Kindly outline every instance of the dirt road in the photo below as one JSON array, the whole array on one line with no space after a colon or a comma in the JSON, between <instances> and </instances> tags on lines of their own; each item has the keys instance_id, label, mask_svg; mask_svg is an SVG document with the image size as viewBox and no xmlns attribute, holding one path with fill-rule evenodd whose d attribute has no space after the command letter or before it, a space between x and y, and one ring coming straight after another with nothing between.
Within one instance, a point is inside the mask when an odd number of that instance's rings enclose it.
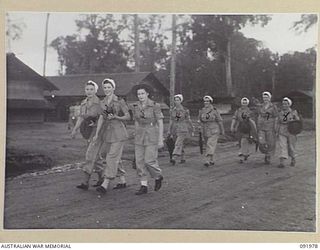
<instances>
[{"instance_id":1,"label":"dirt road","mask_svg":"<svg viewBox=\"0 0 320 250\"><path fill-rule=\"evenodd\" d=\"M188 158L186 164L173 166L169 165L167 157L160 157L160 163L165 177L162 189L158 192L152 191L154 182L150 182L149 193L143 196L137 196L133 193L139 188L137 175L129 163L125 161L128 187L123 190L111 190L104 196L100 197L93 187L86 191L76 189L75 185L79 183L81 172L78 168L44 175L18 177L6 181L5 208L5 229L44 229L48 228L61 229L119 228L124 229L140 228L171 229L203 229L224 230L293 231L310 232L315 231L316 195L315 132L306 131L298 137L298 155L296 167L277 168L278 160L274 160L271 166L264 165L262 155L258 153L252 156L248 163L242 164L237 163L237 148L234 143L220 144L217 153L216 165L208 168L202 165L202 160L198 152L198 148L192 147L187 149Z\"/></svg>"}]
</instances>

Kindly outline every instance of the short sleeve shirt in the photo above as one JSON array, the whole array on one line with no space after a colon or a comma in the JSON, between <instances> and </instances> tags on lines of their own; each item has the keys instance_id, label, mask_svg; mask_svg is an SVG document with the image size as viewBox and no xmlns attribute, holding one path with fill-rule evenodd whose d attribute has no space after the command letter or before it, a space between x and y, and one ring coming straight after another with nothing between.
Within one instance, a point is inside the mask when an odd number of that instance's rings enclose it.
<instances>
[{"instance_id":1,"label":"short sleeve shirt","mask_svg":"<svg viewBox=\"0 0 320 250\"><path fill-rule=\"evenodd\" d=\"M107 110L115 115L120 116L129 116L130 118L129 110L127 105L123 99L119 99L116 95L113 95L111 101L108 105L107 98L104 98L101 102L101 107L102 111L101 115L103 115L104 119L104 140L109 143L115 142L124 141L128 139L128 136L126 128L123 122L117 119L108 120L106 110Z\"/></svg>"},{"instance_id":2,"label":"short sleeve shirt","mask_svg":"<svg viewBox=\"0 0 320 250\"><path fill-rule=\"evenodd\" d=\"M137 122L138 126L135 132L135 144L140 145L157 145L159 140L159 133L158 120L163 119L164 117L161 110L160 104L156 103L152 100L148 99L144 107L140 102L133 104L133 119Z\"/></svg>"},{"instance_id":3,"label":"short sleeve shirt","mask_svg":"<svg viewBox=\"0 0 320 250\"><path fill-rule=\"evenodd\" d=\"M247 107L239 107L241 108L237 109L233 117L236 121L241 122L250 118L251 118L252 114L251 110Z\"/></svg>"},{"instance_id":4,"label":"short sleeve shirt","mask_svg":"<svg viewBox=\"0 0 320 250\"><path fill-rule=\"evenodd\" d=\"M297 111L290 108L291 109L284 111L286 110L282 110L279 112L278 121L280 126L279 131L280 134L288 135L288 130L287 128L288 122L300 119Z\"/></svg>"},{"instance_id":5,"label":"short sleeve shirt","mask_svg":"<svg viewBox=\"0 0 320 250\"><path fill-rule=\"evenodd\" d=\"M202 124L203 132L205 137L209 137L217 133L221 133L220 132L219 122L222 122L222 118L220 114L216 108L211 105L210 105L207 107L202 108L199 112L199 119Z\"/></svg>"},{"instance_id":6,"label":"short sleeve shirt","mask_svg":"<svg viewBox=\"0 0 320 250\"><path fill-rule=\"evenodd\" d=\"M171 132L172 134L189 133L191 129L192 131L192 126L190 117L190 113L189 110L183 107L179 108L175 107L171 110L170 111L170 119L172 124L171 127Z\"/></svg>"},{"instance_id":7,"label":"short sleeve shirt","mask_svg":"<svg viewBox=\"0 0 320 250\"><path fill-rule=\"evenodd\" d=\"M278 116L278 110L275 104L271 103L267 108L265 105L262 105L259 111L258 121L259 129L262 130L273 130L274 128L275 120Z\"/></svg>"},{"instance_id":8,"label":"short sleeve shirt","mask_svg":"<svg viewBox=\"0 0 320 250\"><path fill-rule=\"evenodd\" d=\"M102 112L101 106L100 103L100 99L96 96L95 96L89 101L88 97L81 102L80 107L80 112L79 116L85 119L89 117L98 117Z\"/></svg>"}]
</instances>

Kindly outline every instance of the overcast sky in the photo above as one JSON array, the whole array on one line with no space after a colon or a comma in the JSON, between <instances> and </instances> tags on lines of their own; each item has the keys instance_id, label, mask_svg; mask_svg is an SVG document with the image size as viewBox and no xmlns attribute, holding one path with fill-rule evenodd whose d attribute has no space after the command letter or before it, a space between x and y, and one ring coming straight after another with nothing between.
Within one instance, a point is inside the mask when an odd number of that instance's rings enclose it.
<instances>
[{"instance_id":1,"label":"overcast sky","mask_svg":"<svg viewBox=\"0 0 320 250\"><path fill-rule=\"evenodd\" d=\"M296 51L303 51L317 44L317 26L313 26L307 33L297 34L292 30L290 30L294 22L300 19L301 14L273 14L270 22L265 27L247 25L242 31L246 37L254 38L263 42L264 46L268 48L273 52L278 52L280 55L286 53ZM46 13L16 12L10 14L10 19L14 22L23 22L26 26L23 30L22 39L11 42L11 51L15 53L17 57L40 74L42 75L43 69L43 61L44 51L43 47L44 41L44 34L46 17ZM71 35L77 32L76 26L74 20L78 17L79 13L50 13L48 40L49 43L59 36ZM57 54L55 50L49 47L47 57L47 66L46 75L57 75L59 67L57 60ZM166 17L166 25L170 26L171 20L171 14Z\"/></svg>"}]
</instances>

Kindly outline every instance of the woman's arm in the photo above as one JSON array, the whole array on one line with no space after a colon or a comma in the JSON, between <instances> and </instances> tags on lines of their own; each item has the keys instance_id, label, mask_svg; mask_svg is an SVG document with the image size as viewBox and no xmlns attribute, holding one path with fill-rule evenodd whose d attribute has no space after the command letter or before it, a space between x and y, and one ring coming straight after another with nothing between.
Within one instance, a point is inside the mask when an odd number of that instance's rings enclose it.
<instances>
[{"instance_id":1,"label":"woman's arm","mask_svg":"<svg viewBox=\"0 0 320 250\"><path fill-rule=\"evenodd\" d=\"M93 141L96 141L98 137L100 131L104 122L104 118L103 115L100 115L97 123L97 127L95 136L93 137Z\"/></svg>"},{"instance_id":2,"label":"woman's arm","mask_svg":"<svg viewBox=\"0 0 320 250\"><path fill-rule=\"evenodd\" d=\"M220 129L220 133L221 135L225 135L224 124L223 126L223 121L219 121L218 124Z\"/></svg>"},{"instance_id":3,"label":"woman's arm","mask_svg":"<svg viewBox=\"0 0 320 250\"><path fill-rule=\"evenodd\" d=\"M171 135L172 123L171 116L169 122L168 130L167 134L170 135Z\"/></svg>"},{"instance_id":4,"label":"woman's arm","mask_svg":"<svg viewBox=\"0 0 320 250\"><path fill-rule=\"evenodd\" d=\"M190 112L188 109L187 114L187 122L189 126L190 131L193 135L194 131L194 127L191 119Z\"/></svg>"},{"instance_id":5,"label":"woman's arm","mask_svg":"<svg viewBox=\"0 0 320 250\"><path fill-rule=\"evenodd\" d=\"M76 124L73 129L71 135L72 138L74 138L76 134L77 131L81 125L82 121L83 123L84 118L81 116L79 116L77 120Z\"/></svg>"},{"instance_id":6,"label":"woman's arm","mask_svg":"<svg viewBox=\"0 0 320 250\"><path fill-rule=\"evenodd\" d=\"M159 132L159 140L158 145L160 148L164 146L163 141L163 119L160 119L156 122L158 122Z\"/></svg>"},{"instance_id":7,"label":"woman's arm","mask_svg":"<svg viewBox=\"0 0 320 250\"><path fill-rule=\"evenodd\" d=\"M122 101L120 106L121 110L122 111L124 115L122 116L115 115L113 116L114 118L119 120L122 121L126 121L131 119L128 106L127 105L124 101Z\"/></svg>"}]
</instances>

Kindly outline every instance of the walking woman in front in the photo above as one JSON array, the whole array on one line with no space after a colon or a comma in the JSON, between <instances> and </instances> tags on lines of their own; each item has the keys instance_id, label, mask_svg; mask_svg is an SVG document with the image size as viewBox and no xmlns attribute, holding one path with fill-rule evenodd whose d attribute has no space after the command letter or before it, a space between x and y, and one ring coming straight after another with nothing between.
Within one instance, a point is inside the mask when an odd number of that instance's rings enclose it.
<instances>
[{"instance_id":1,"label":"walking woman in front","mask_svg":"<svg viewBox=\"0 0 320 250\"><path fill-rule=\"evenodd\" d=\"M254 136L255 138L257 133L256 130L256 126L254 121L252 118L252 113L248 106L249 104L249 99L245 97L244 96L241 100L241 107L237 109L232 119L231 128L231 133L238 132L239 136L240 146L240 150L239 155L240 159L240 163L244 163L249 157L252 150L251 149L250 144L253 144Z\"/></svg>"},{"instance_id":2,"label":"walking woman in front","mask_svg":"<svg viewBox=\"0 0 320 250\"><path fill-rule=\"evenodd\" d=\"M120 178L120 182L113 188L116 189L126 188L126 183L124 175L124 172L119 165L125 141L128 140L128 135L123 121L130 120L129 110L124 100L118 98L114 93L116 86L115 82L111 79L106 79L101 83L106 97L101 101L101 105L104 111L100 116L98 121L96 133L92 140L98 144L106 143L106 165L103 174L103 181L101 185L97 187L97 191L103 194L107 191L109 183L112 180L118 175Z\"/></svg>"},{"instance_id":3,"label":"walking woman in front","mask_svg":"<svg viewBox=\"0 0 320 250\"><path fill-rule=\"evenodd\" d=\"M174 96L174 102L175 106L170 112L170 121L168 131L168 135L175 138L175 145L173 153L173 157L171 162L174 166L178 157L180 157L180 163L185 163L184 154L184 143L185 139L193 133L193 127L191 119L189 110L182 106L183 96L180 94Z\"/></svg>"},{"instance_id":4,"label":"walking woman in front","mask_svg":"<svg viewBox=\"0 0 320 250\"><path fill-rule=\"evenodd\" d=\"M158 148L163 147L163 115L159 104L151 100L152 91L151 87L145 84L141 84L133 88L136 92L139 101L133 105L133 116L135 123L135 155L137 172L140 178L140 189L134 194L139 195L146 194L148 191L148 181L147 174L149 173L151 177L155 179L155 183L154 190L157 191L161 188L163 178L161 169L159 167L157 157L158 159Z\"/></svg>"},{"instance_id":5,"label":"walking woman in front","mask_svg":"<svg viewBox=\"0 0 320 250\"><path fill-rule=\"evenodd\" d=\"M277 167L281 168L285 167L285 160L291 157L291 166L295 166L296 160L296 148L297 136L293 134L291 134L288 130L288 126L289 122L300 120L300 118L296 110L291 109L292 101L288 97L284 97L282 103L282 108L280 112L279 111L279 116L277 122L277 131L280 149L280 163Z\"/></svg>"},{"instance_id":6,"label":"walking woman in front","mask_svg":"<svg viewBox=\"0 0 320 250\"><path fill-rule=\"evenodd\" d=\"M199 120L202 126L203 135L206 142L206 162L203 164L207 167L214 164L214 156L216 148L218 142L219 134L224 135L225 133L223 124L221 116L217 109L213 105L213 98L207 95L203 97L204 106L199 112Z\"/></svg>"},{"instance_id":7,"label":"walking woman in front","mask_svg":"<svg viewBox=\"0 0 320 250\"><path fill-rule=\"evenodd\" d=\"M83 174L82 183L76 187L85 190L87 190L89 186L89 180L92 173L96 164L97 157L99 152L99 148L96 152L91 151L95 144L93 141L93 138L96 133L97 121L102 111L99 99L96 94L98 89L98 85L94 82L90 80L87 83L85 87L85 91L87 98L81 102L80 109L80 115L77 120L76 124L72 130L71 137L74 138L77 131L83 123L86 123L87 125L84 130L90 132L83 136L87 138L88 143L88 147L86 153L86 160L83 169L84 173Z\"/></svg>"},{"instance_id":8,"label":"walking woman in front","mask_svg":"<svg viewBox=\"0 0 320 250\"><path fill-rule=\"evenodd\" d=\"M263 92L262 96L263 100L263 103L259 111L257 125L260 151L265 154L265 164L271 164L271 156L273 156L275 151L276 137L275 138L276 124L276 120L278 116L278 111L276 106L271 101L271 92Z\"/></svg>"}]
</instances>

